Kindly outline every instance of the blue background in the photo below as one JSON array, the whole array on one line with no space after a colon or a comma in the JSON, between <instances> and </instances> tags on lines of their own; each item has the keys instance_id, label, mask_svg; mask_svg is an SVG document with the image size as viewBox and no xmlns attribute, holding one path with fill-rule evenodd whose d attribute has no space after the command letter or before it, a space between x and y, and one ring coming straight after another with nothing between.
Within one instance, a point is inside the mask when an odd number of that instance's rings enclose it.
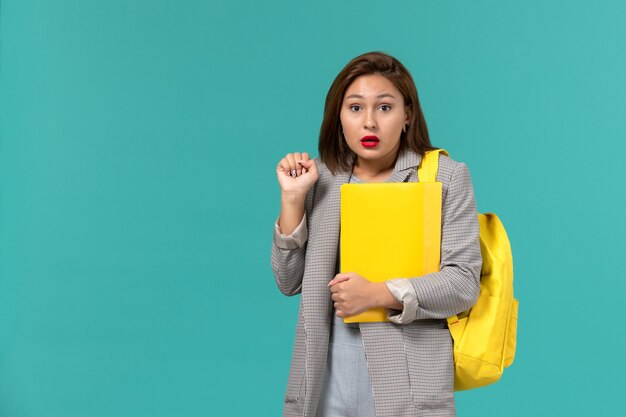
<instances>
[{"instance_id":1,"label":"blue background","mask_svg":"<svg viewBox=\"0 0 626 417\"><path fill-rule=\"evenodd\" d=\"M380 49L398 57L414 75L433 142L470 167L479 210L497 212L507 227L515 255L516 294L520 301L517 358L497 385L457 394L458 416L611 416L623 413L622 393L626 340L621 323L626 277L620 264L625 247L623 150L626 137L626 4L622 1L341 1L305 2L281 1L3 0L0 23L0 417L199 416L278 416L281 412L299 299L280 295L269 267L271 235L280 204L275 165L287 151L309 151L315 156L325 94L336 74L354 55Z\"/></svg>"}]
</instances>

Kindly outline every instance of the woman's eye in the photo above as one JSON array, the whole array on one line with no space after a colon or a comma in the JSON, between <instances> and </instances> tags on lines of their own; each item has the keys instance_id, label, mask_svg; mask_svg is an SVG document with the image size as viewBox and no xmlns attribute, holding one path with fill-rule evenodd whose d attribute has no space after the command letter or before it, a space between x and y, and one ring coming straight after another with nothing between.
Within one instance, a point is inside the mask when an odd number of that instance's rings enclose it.
<instances>
[{"instance_id":1,"label":"woman's eye","mask_svg":"<svg viewBox=\"0 0 626 417\"><path fill-rule=\"evenodd\" d=\"M362 109L361 108L359 105L351 105L350 108L351 111L356 112Z\"/></svg>"},{"instance_id":2,"label":"woman's eye","mask_svg":"<svg viewBox=\"0 0 626 417\"><path fill-rule=\"evenodd\" d=\"M381 111L386 112L390 110L391 110L391 106L387 105L381 105L380 108Z\"/></svg>"}]
</instances>

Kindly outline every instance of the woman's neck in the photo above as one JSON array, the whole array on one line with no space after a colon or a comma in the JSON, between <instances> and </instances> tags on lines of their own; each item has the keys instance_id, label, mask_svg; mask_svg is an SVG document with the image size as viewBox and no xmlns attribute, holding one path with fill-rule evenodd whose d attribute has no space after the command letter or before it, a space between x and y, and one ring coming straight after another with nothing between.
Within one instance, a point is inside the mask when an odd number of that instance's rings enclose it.
<instances>
[{"instance_id":1,"label":"woman's neck","mask_svg":"<svg viewBox=\"0 0 626 417\"><path fill-rule=\"evenodd\" d=\"M392 157L385 160L368 160L357 157L353 170L353 174L363 181L370 182L380 182L384 181L390 177L394 169L397 153L394 155L389 155Z\"/></svg>"}]
</instances>

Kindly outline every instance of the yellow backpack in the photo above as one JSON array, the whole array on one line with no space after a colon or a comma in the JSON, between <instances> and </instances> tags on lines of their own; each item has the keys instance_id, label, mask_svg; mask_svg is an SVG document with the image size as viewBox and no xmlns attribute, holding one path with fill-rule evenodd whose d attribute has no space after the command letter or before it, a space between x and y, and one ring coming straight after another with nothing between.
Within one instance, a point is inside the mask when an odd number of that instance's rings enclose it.
<instances>
[{"instance_id":1,"label":"yellow backpack","mask_svg":"<svg viewBox=\"0 0 626 417\"><path fill-rule=\"evenodd\" d=\"M509 241L504 227L496 215L492 213L478 214L481 253L483 259L480 283L480 294L476 303L471 309L448 318L448 326L454 341L455 387L457 391L481 387L499 381L504 369L513 363L516 347L516 334L518 314L518 301L513 294L513 260ZM418 170L418 176L422 182L436 181L439 153L449 154L444 150L440 149L426 153Z\"/></svg>"}]
</instances>

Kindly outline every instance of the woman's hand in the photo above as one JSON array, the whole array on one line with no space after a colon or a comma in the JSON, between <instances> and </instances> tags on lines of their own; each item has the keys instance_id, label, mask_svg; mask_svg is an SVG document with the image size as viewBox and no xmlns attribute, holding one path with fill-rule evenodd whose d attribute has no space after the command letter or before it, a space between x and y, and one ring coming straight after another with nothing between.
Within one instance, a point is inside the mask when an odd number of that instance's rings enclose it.
<instances>
[{"instance_id":1,"label":"woman's hand","mask_svg":"<svg viewBox=\"0 0 626 417\"><path fill-rule=\"evenodd\" d=\"M310 160L309 154L305 152L301 153L290 153L280 160L276 169L278 180L282 193L296 196L303 198L318 179L318 174L317 167L314 161Z\"/></svg>"},{"instance_id":2,"label":"woman's hand","mask_svg":"<svg viewBox=\"0 0 626 417\"><path fill-rule=\"evenodd\" d=\"M358 314L371 308L376 306L376 295L378 292L377 283L371 282L354 272L337 274L328 284L331 289L331 297L334 302L337 316L342 318Z\"/></svg>"},{"instance_id":3,"label":"woman's hand","mask_svg":"<svg viewBox=\"0 0 626 417\"><path fill-rule=\"evenodd\" d=\"M379 283L371 282L358 274L353 272L337 274L328 284L331 289L331 297L334 302L334 306L336 310L336 315L342 318L358 314L371 308L382 307L390 309L402 310L404 306L395 299L384 282Z\"/></svg>"},{"instance_id":4,"label":"woman's hand","mask_svg":"<svg viewBox=\"0 0 626 417\"><path fill-rule=\"evenodd\" d=\"M281 232L286 235L290 235L300 223L304 215L304 209L306 194L316 182L318 178L318 173L315 161L310 160L308 153L290 153L281 159L276 169L278 179L281 189L281 211L278 222Z\"/></svg>"}]
</instances>

